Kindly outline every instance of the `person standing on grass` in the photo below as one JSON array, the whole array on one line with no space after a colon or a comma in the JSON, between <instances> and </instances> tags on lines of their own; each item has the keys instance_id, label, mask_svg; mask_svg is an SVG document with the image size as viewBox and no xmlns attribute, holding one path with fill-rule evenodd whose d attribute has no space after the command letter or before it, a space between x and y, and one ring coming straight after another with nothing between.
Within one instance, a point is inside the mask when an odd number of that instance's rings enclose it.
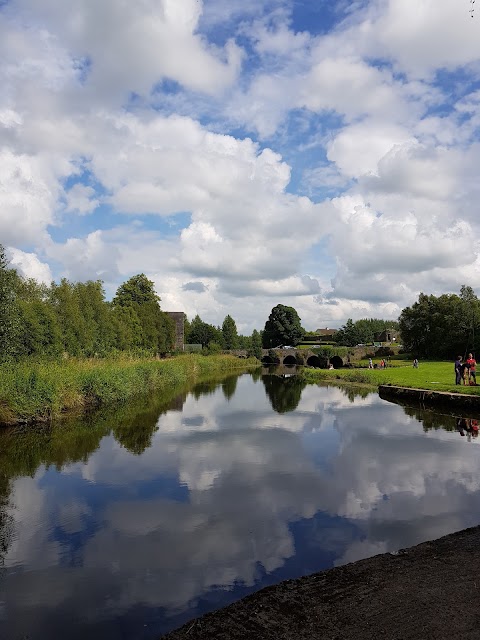
<instances>
[{"instance_id":1,"label":"person standing on grass","mask_svg":"<svg viewBox=\"0 0 480 640\"><path fill-rule=\"evenodd\" d=\"M476 385L476 361L473 357L472 353L468 353L468 358L466 362L469 368L469 380L470 384L472 384ZM473 384L472 382L473 379Z\"/></svg>"},{"instance_id":2,"label":"person standing on grass","mask_svg":"<svg viewBox=\"0 0 480 640\"><path fill-rule=\"evenodd\" d=\"M413 362L413 366L414 368L418 368L419 364L418 360L416 357Z\"/></svg>"},{"instance_id":3,"label":"person standing on grass","mask_svg":"<svg viewBox=\"0 0 480 640\"><path fill-rule=\"evenodd\" d=\"M462 380L462 356L457 356L457 358L454 364L455 378L455 383L456 385L460 385Z\"/></svg>"}]
</instances>

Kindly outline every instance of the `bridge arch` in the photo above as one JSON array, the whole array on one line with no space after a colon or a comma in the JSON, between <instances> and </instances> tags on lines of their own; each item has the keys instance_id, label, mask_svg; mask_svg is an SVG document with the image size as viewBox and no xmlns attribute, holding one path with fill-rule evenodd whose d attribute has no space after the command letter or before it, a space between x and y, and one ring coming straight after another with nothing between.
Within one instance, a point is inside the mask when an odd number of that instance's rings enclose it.
<instances>
[{"instance_id":1,"label":"bridge arch","mask_svg":"<svg viewBox=\"0 0 480 640\"><path fill-rule=\"evenodd\" d=\"M344 364L342 359L341 357L337 355L330 358L330 362L336 370L337 369L342 368Z\"/></svg>"},{"instance_id":2,"label":"bridge arch","mask_svg":"<svg viewBox=\"0 0 480 640\"><path fill-rule=\"evenodd\" d=\"M275 357L271 354L265 354L267 355L263 355L261 362L266 365L280 364L280 360L278 356L275 356Z\"/></svg>"},{"instance_id":3,"label":"bridge arch","mask_svg":"<svg viewBox=\"0 0 480 640\"><path fill-rule=\"evenodd\" d=\"M293 355L288 355L284 357L283 362L284 365L295 365L297 364L297 360L295 356Z\"/></svg>"},{"instance_id":4,"label":"bridge arch","mask_svg":"<svg viewBox=\"0 0 480 640\"><path fill-rule=\"evenodd\" d=\"M328 363L327 359L319 357L318 355L314 354L308 357L306 364L313 367L320 368L326 368L328 364Z\"/></svg>"}]
</instances>

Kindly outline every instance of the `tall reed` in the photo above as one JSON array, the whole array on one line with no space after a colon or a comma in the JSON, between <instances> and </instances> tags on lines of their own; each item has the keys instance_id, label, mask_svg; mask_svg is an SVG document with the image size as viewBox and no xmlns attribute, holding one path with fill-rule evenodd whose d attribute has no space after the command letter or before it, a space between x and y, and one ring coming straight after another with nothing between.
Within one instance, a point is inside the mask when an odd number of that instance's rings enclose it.
<instances>
[{"instance_id":1,"label":"tall reed","mask_svg":"<svg viewBox=\"0 0 480 640\"><path fill-rule=\"evenodd\" d=\"M47 362L25 362L0 366L0 423L47 420L64 412L75 410L80 411L90 407L113 403L122 403L135 396L183 385L206 375L258 366L258 360L241 360L229 355L207 356L190 354L164 360L127 358L55 361Z\"/></svg>"}]
</instances>

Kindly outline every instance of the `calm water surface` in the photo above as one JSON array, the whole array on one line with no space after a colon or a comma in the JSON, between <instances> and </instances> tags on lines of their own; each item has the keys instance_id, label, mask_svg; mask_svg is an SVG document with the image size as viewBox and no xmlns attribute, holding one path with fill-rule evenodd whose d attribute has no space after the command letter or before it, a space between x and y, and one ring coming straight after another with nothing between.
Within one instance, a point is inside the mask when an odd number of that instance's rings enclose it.
<instances>
[{"instance_id":1,"label":"calm water surface","mask_svg":"<svg viewBox=\"0 0 480 640\"><path fill-rule=\"evenodd\" d=\"M305 386L295 377L261 376L259 372L201 385L174 397L151 399L147 405L123 408L51 428L6 431L0 434L0 638L7 640L85 639L152 639L202 613L220 607L269 584L418 543L478 523L480 512L480 447L468 424L457 425L455 418L406 409L379 399L377 394L356 395L333 387Z\"/></svg>"}]
</instances>

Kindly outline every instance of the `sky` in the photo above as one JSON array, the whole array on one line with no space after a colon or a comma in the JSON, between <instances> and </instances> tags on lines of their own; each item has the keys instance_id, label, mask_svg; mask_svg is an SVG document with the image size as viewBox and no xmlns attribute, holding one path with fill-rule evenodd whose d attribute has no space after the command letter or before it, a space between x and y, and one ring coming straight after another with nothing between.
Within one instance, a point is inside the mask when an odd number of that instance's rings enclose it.
<instances>
[{"instance_id":1,"label":"sky","mask_svg":"<svg viewBox=\"0 0 480 640\"><path fill-rule=\"evenodd\" d=\"M480 11L468 0L74 0L0 0L0 240L19 273L46 282L64 277L74 281L102 279L109 299L127 278L142 271L154 282L163 310L183 312L219 326L229 313L243 334L263 327L272 308L279 303L295 307L306 330L343 325L348 318L397 318L403 308L414 303L420 292L439 295L470 284L480 295L480 179Z\"/></svg>"}]
</instances>

